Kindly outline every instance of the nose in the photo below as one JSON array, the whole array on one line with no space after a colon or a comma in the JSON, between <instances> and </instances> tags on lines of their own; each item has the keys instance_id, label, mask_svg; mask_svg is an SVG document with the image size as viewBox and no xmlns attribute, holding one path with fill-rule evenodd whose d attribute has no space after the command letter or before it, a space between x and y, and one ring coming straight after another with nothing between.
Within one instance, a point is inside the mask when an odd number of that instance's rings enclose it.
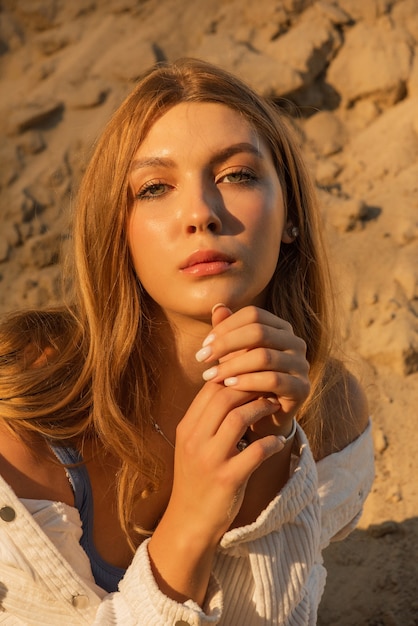
<instances>
[{"instance_id":1,"label":"nose","mask_svg":"<svg viewBox=\"0 0 418 626\"><path fill-rule=\"evenodd\" d=\"M191 234L208 231L214 233L220 233L222 229L221 211L222 209L222 201L216 188L213 188L209 185L198 184L191 187L188 197L184 198L185 204L184 216L185 222L185 226L187 234Z\"/></svg>"}]
</instances>

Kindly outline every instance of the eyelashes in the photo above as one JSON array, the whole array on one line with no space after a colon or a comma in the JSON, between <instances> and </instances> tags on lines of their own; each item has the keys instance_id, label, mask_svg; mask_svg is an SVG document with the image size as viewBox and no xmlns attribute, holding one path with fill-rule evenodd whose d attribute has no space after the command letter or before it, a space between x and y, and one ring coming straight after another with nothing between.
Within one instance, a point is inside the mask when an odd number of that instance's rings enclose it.
<instances>
[{"instance_id":1,"label":"eyelashes","mask_svg":"<svg viewBox=\"0 0 418 626\"><path fill-rule=\"evenodd\" d=\"M230 171L221 175L216 181L217 184L222 183L238 185L239 184L253 184L258 181L258 177L252 170L245 168L241 168L239 169Z\"/></svg>"},{"instance_id":2,"label":"eyelashes","mask_svg":"<svg viewBox=\"0 0 418 626\"><path fill-rule=\"evenodd\" d=\"M139 200L150 200L155 199L165 194L170 186L166 183L161 180L156 180L154 181L150 181L144 184L138 192L136 193L135 198Z\"/></svg>"},{"instance_id":3,"label":"eyelashes","mask_svg":"<svg viewBox=\"0 0 418 626\"><path fill-rule=\"evenodd\" d=\"M223 173L214 180L215 185L225 184L223 185L246 186L254 186L259 180L259 176L253 171L247 168L239 168ZM135 195L136 200L152 200L160 198L175 187L161 179L155 179L147 182L143 185Z\"/></svg>"}]
</instances>

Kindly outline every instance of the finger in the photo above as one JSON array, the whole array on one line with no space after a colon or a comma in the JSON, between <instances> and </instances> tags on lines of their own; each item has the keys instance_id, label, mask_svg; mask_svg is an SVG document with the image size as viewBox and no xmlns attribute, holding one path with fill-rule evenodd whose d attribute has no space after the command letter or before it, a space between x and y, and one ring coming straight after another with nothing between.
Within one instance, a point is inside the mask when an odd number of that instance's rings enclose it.
<instances>
[{"instance_id":1,"label":"finger","mask_svg":"<svg viewBox=\"0 0 418 626\"><path fill-rule=\"evenodd\" d=\"M204 380L220 383L229 378L252 372L277 371L297 376L307 376L309 369L309 364L303 355L292 352L286 352L264 348L257 348L252 350L235 354L229 359L221 362L205 370L202 375Z\"/></svg>"},{"instance_id":2,"label":"finger","mask_svg":"<svg viewBox=\"0 0 418 626\"><path fill-rule=\"evenodd\" d=\"M293 376L285 373L273 371L257 372L226 379L224 383L227 387L249 392L256 390L261 394L272 394L277 397L284 412L292 410L306 400L310 391L310 385L308 377Z\"/></svg>"},{"instance_id":3,"label":"finger","mask_svg":"<svg viewBox=\"0 0 418 626\"><path fill-rule=\"evenodd\" d=\"M241 333L245 327L251 324L258 324L268 326L282 330L288 330L289 333L293 333L291 325L284 320L262 309L255 307L246 307L234 313L228 315L230 309L221 303L219 303L212 308L212 321L214 328L205 339L202 344L202 348L196 355L197 361L203 361L212 355L212 344L215 339L222 337L235 330L240 329Z\"/></svg>"},{"instance_id":4,"label":"finger","mask_svg":"<svg viewBox=\"0 0 418 626\"><path fill-rule=\"evenodd\" d=\"M309 382L307 377L294 376L286 373L274 371L267 371L263 372L255 372L227 379L223 383L227 387L242 391L256 391L273 394L282 399L298 399L307 395L309 388Z\"/></svg>"},{"instance_id":5,"label":"finger","mask_svg":"<svg viewBox=\"0 0 418 626\"><path fill-rule=\"evenodd\" d=\"M233 329L226 333L218 333L218 329L223 322L214 329L214 330L206 339L203 343L203 347L196 355L197 360L205 363L220 359L227 355L245 350L250 350L260 347L269 348L282 351L291 351L302 354L306 354L306 344L302 338L296 336L286 328L280 328L254 323Z\"/></svg>"},{"instance_id":6,"label":"finger","mask_svg":"<svg viewBox=\"0 0 418 626\"><path fill-rule=\"evenodd\" d=\"M230 461L231 465L235 470L237 474L241 473L244 478L253 473L262 463L275 454L282 451L284 447L283 441L278 436L272 435L268 435L258 439L250 444L247 448L235 455Z\"/></svg>"},{"instance_id":7,"label":"finger","mask_svg":"<svg viewBox=\"0 0 418 626\"><path fill-rule=\"evenodd\" d=\"M247 306L218 321L216 330L217 334L226 333L234 329L254 323L266 325L275 328L286 330L292 332L292 327L290 323L267 311L258 307L252 306ZM214 309L217 310L218 305L215 305Z\"/></svg>"},{"instance_id":8,"label":"finger","mask_svg":"<svg viewBox=\"0 0 418 626\"><path fill-rule=\"evenodd\" d=\"M177 430L176 438L185 438L195 441L211 437L216 433L221 423L227 414L235 408L258 397L258 393L228 388L223 385L214 383L205 383L194 399L185 415L178 425Z\"/></svg>"},{"instance_id":9,"label":"finger","mask_svg":"<svg viewBox=\"0 0 418 626\"><path fill-rule=\"evenodd\" d=\"M230 411L225 417L220 424L215 437L217 441L217 447L221 455L236 454L238 441L245 435L246 431L262 419L272 415L280 406L278 402L274 399L260 398L239 406Z\"/></svg>"},{"instance_id":10,"label":"finger","mask_svg":"<svg viewBox=\"0 0 418 626\"><path fill-rule=\"evenodd\" d=\"M232 311L228 307L222 303L219 303L214 305L212 309L212 326L214 327L218 325L218 324L232 315Z\"/></svg>"}]
</instances>

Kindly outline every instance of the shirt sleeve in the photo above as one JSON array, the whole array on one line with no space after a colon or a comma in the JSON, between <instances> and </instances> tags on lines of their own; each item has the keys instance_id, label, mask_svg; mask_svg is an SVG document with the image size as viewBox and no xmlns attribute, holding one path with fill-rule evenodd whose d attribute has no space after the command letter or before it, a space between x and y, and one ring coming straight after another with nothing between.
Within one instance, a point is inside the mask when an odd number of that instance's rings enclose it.
<instances>
[{"instance_id":1,"label":"shirt sleeve","mask_svg":"<svg viewBox=\"0 0 418 626\"><path fill-rule=\"evenodd\" d=\"M207 592L205 605L202 609L191 601L181 605L164 596L159 589L152 574L145 542L141 546L119 587L119 593L105 599L98 611L96 625L109 619L113 611L122 621L114 623L137 624L128 620L129 611L142 617L140 625L149 626L175 624L195 626L219 623L222 614L222 624L257 624L262 614L266 623L288 625L296 623L309 625L313 624L325 577L319 550L320 526L320 510L317 489L317 477L316 466L303 431L298 426L290 479L281 491L252 524L227 531L221 540L215 560L212 578ZM223 596L229 600L224 606Z\"/></svg>"},{"instance_id":2,"label":"shirt sleeve","mask_svg":"<svg viewBox=\"0 0 418 626\"><path fill-rule=\"evenodd\" d=\"M315 626L317 610L325 582L325 570L323 566L319 543L320 539L320 512L316 465L303 430L299 427L295 438L290 476L286 484L268 506L252 524L229 531L222 539L220 549L221 554L215 570L221 582L224 594L229 600L225 604L223 618L226 624L258 624L262 615L264 623L285 626Z\"/></svg>"},{"instance_id":3,"label":"shirt sleeve","mask_svg":"<svg viewBox=\"0 0 418 626\"><path fill-rule=\"evenodd\" d=\"M367 427L357 439L342 450L326 457L317 463L318 477L318 491L321 507L321 548L323 549L328 546L330 542L343 539L354 529L361 515L366 497L370 491L374 480L374 456L371 421Z\"/></svg>"},{"instance_id":4,"label":"shirt sleeve","mask_svg":"<svg viewBox=\"0 0 418 626\"><path fill-rule=\"evenodd\" d=\"M119 591L108 595L102 602L97 613L94 625L141 626L167 626L167 624L193 626L218 625L222 611L222 592L216 579L212 575L208 588L204 607L202 608L194 602L190 600L184 603L179 603L165 596L159 589L152 573L147 548L149 540L145 540L137 551L133 560L119 586Z\"/></svg>"},{"instance_id":5,"label":"shirt sleeve","mask_svg":"<svg viewBox=\"0 0 418 626\"><path fill-rule=\"evenodd\" d=\"M100 598L80 577L63 557L8 486L0 479L0 604L6 617L27 623L27 616L36 614L39 622L57 626L63 624L105 626L201 626L234 623L257 624L261 613L266 619L265 623L288 625L296 623L310 626L316 623L315 618L325 579L320 550L333 539L341 537L355 524L373 480L373 450L370 424L359 438L341 451L326 458L315 464L305 435L299 426L295 442L295 454L289 481L253 524L226 532L221 541L204 606L200 607L193 602L178 603L161 593L153 576L148 555L148 540L142 543L119 586L119 591ZM243 589L248 589L244 602ZM223 597L228 598L228 603L223 604Z\"/></svg>"},{"instance_id":6,"label":"shirt sleeve","mask_svg":"<svg viewBox=\"0 0 418 626\"><path fill-rule=\"evenodd\" d=\"M215 577L211 577L205 604L202 608L190 600L184 603L178 603L165 596L159 589L152 574L147 548L148 540L142 543L119 586L120 591L109 594L95 592L94 586L80 576L62 555L8 485L0 478L0 622L11 625L46 624L53 626L69 625L74 626L168 626L204 626L218 623L222 612L222 593Z\"/></svg>"}]
</instances>

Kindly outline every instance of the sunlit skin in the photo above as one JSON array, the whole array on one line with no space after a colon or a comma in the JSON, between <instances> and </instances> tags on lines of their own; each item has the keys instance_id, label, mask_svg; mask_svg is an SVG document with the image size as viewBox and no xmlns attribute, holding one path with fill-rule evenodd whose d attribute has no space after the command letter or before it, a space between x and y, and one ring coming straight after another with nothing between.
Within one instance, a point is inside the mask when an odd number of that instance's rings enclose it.
<instances>
[{"instance_id":1,"label":"sunlit skin","mask_svg":"<svg viewBox=\"0 0 418 626\"><path fill-rule=\"evenodd\" d=\"M294 431L291 424L309 395L310 385L305 341L294 334L291 323L265 309L267 288L275 270L282 245L293 245L292 225L287 219L281 186L268 146L239 112L216 103L182 103L171 108L153 124L133 158L129 179L132 200L125 228L134 268L143 289L153 301L152 347L155 351L155 376L142 426L148 452L162 460L161 481L151 493L146 479L134 486L135 501L129 521L153 533L146 547L156 584L165 595L182 604L191 598L203 608L219 540L230 528L252 524L289 481ZM119 455L109 453L99 432L97 438L86 438L82 450L92 486L94 506L94 543L102 559L125 569L132 561L132 551L117 513ZM18 440L0 423L0 472L21 497L57 500L74 506L73 492L47 444L34 438L34 446ZM55 348L26 354L33 367L42 369L55 354ZM153 421L161 427L165 437L151 427ZM243 450L237 445L244 436L248 444ZM133 536L137 546L146 535ZM368 417L361 405L361 415L365 425ZM135 391L134 385L126 385L128 394ZM142 370L138 375L138 385L142 385Z\"/></svg>"},{"instance_id":2,"label":"sunlit skin","mask_svg":"<svg viewBox=\"0 0 418 626\"><path fill-rule=\"evenodd\" d=\"M155 123L135 155L130 181L135 199L129 221L128 236L135 269L144 288L162 308L170 320L182 315L209 318L212 305L224 301L233 311L251 303L263 307L265 289L275 269L282 237L288 237L285 231L285 213L281 188L269 151L257 134L240 114L223 105L212 103L182 103L169 110Z\"/></svg>"},{"instance_id":3,"label":"sunlit skin","mask_svg":"<svg viewBox=\"0 0 418 626\"><path fill-rule=\"evenodd\" d=\"M147 548L157 584L166 595L181 602L190 598L203 605L217 543L229 527L252 523L288 480L291 444L283 444L278 437L289 435L292 419L309 392L308 369L305 343L293 333L290 323L264 310L265 290L275 269L282 242L291 244L279 180L267 147L241 115L220 104L179 104L155 122L133 159L130 183L134 199L127 226L129 244L135 269L144 288L157 304L162 315L152 338L159 353L158 390L151 413L171 442L175 442L175 450L154 430L147 434L147 445L166 462L161 488L147 498L140 498L132 516L141 527L155 529ZM117 461L85 450L94 499L94 541L100 555L108 562L126 568L133 558L115 512ZM45 449L20 451L8 444L7 434L0 441L0 452L7 460L0 469L22 497L52 498L73 504L64 471L58 484L45 457ZM246 434L251 445L239 453L237 443ZM33 365L40 368L49 357L48 348Z\"/></svg>"},{"instance_id":4,"label":"sunlit skin","mask_svg":"<svg viewBox=\"0 0 418 626\"><path fill-rule=\"evenodd\" d=\"M286 431L300 393L305 393L307 368L304 343L292 334L290 324L263 310L266 288L275 270L282 241L291 244L280 182L268 148L244 117L227 106L214 103L181 103L168 110L151 128L134 157L131 169L130 185L134 199L128 222L128 239L135 269L141 284L176 329L176 354L173 360L167 352L167 331L160 330L160 346L165 345L166 356L160 370L164 389L160 389L158 412L162 413L170 437L174 440L173 402L177 402L178 390L182 389L182 397L192 399L202 385L202 379L250 391L278 393L276 369L285 370L281 375L282 405L287 415L282 426ZM212 316L210 311L218 302L228 306ZM183 372L182 384L178 381L179 371ZM267 433L271 431L271 418L267 423ZM265 367L273 371L266 377Z\"/></svg>"},{"instance_id":5,"label":"sunlit skin","mask_svg":"<svg viewBox=\"0 0 418 626\"><path fill-rule=\"evenodd\" d=\"M155 122L133 158L130 179L133 201L127 225L128 240L135 269L141 283L175 331L175 351L170 350L170 332L163 323L159 331L159 348L166 356L160 367L160 385L154 415L176 446L172 492L168 504L148 547L156 581L165 593L183 602L189 596L202 603L217 542L230 525L252 522L288 479L291 446L283 447L276 435L288 435L294 414L309 392L306 346L293 332L290 323L264 310L266 289L275 270L282 243L291 244L280 182L267 146L243 116L224 105L212 103L183 103L173 107ZM237 457L236 443L246 432L253 443ZM179 576L178 562L187 558L187 566ZM213 305L225 303L213 312Z\"/></svg>"}]
</instances>

